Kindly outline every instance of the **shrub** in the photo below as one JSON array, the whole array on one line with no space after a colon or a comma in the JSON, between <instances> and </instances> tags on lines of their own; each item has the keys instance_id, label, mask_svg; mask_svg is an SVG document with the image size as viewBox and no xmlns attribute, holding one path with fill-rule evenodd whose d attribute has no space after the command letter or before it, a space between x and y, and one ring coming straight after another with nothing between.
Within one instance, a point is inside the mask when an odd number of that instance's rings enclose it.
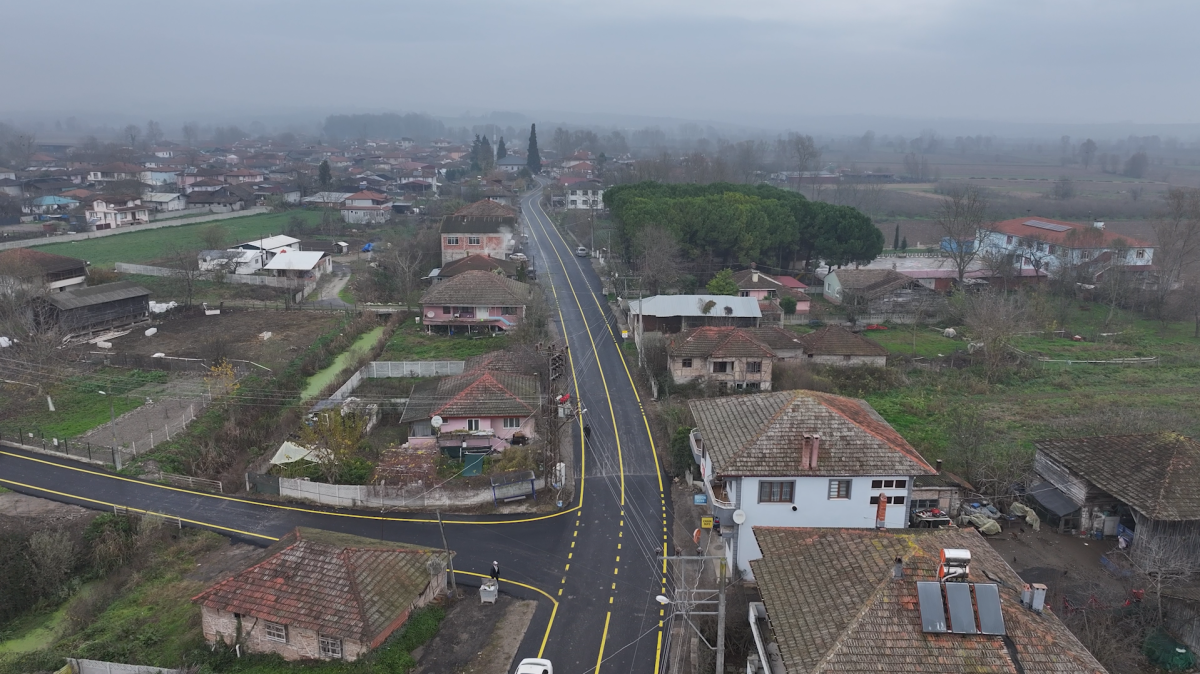
<instances>
[{"instance_id":1,"label":"shrub","mask_svg":"<svg viewBox=\"0 0 1200 674\"><path fill-rule=\"evenodd\" d=\"M783 311L787 315L794 315L796 311L797 301L794 297L786 296L780 299L779 303Z\"/></svg>"},{"instance_id":2,"label":"shrub","mask_svg":"<svg viewBox=\"0 0 1200 674\"><path fill-rule=\"evenodd\" d=\"M681 477L696 464L690 448L689 437L691 429L686 426L678 426L671 439L670 446L671 466L673 475Z\"/></svg>"}]
</instances>

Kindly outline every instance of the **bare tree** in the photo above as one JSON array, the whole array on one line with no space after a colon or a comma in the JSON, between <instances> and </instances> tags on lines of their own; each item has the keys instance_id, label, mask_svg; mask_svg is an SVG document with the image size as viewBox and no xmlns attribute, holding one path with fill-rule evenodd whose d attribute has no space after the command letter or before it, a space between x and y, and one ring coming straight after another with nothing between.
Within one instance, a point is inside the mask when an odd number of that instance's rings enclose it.
<instances>
[{"instance_id":1,"label":"bare tree","mask_svg":"<svg viewBox=\"0 0 1200 674\"><path fill-rule=\"evenodd\" d=\"M206 250L222 250L228 237L228 232L227 228L219 224L214 224L208 226L201 231L201 237L204 243Z\"/></svg>"},{"instance_id":2,"label":"bare tree","mask_svg":"<svg viewBox=\"0 0 1200 674\"><path fill-rule=\"evenodd\" d=\"M995 291L958 295L962 310L963 320L971 340L982 344L984 349L989 381L999 373L1010 356L1008 352L1012 339L1022 330L1027 318L1026 310L1020 298Z\"/></svg>"},{"instance_id":3,"label":"bare tree","mask_svg":"<svg viewBox=\"0 0 1200 674\"><path fill-rule=\"evenodd\" d=\"M147 145L152 147L160 142L164 136L163 132L159 123L153 120L147 121L145 132L145 141Z\"/></svg>"},{"instance_id":4,"label":"bare tree","mask_svg":"<svg viewBox=\"0 0 1200 674\"><path fill-rule=\"evenodd\" d=\"M945 197L939 206L933 222L947 244L943 246L955 267L959 284L963 281L968 267L978 254L981 232L988 218L988 199L979 187L969 184L957 184L949 187Z\"/></svg>"},{"instance_id":5,"label":"bare tree","mask_svg":"<svg viewBox=\"0 0 1200 674\"><path fill-rule=\"evenodd\" d=\"M1016 275L1016 269L1011 254L997 248L987 248L979 251L978 258L991 279L999 278L1001 282L1001 290L1007 292Z\"/></svg>"},{"instance_id":6,"label":"bare tree","mask_svg":"<svg viewBox=\"0 0 1200 674\"><path fill-rule=\"evenodd\" d=\"M136 147L137 141L141 134L141 130L140 127L134 124L130 124L125 127L123 134L123 137L129 139L130 147Z\"/></svg>"},{"instance_id":7,"label":"bare tree","mask_svg":"<svg viewBox=\"0 0 1200 674\"><path fill-rule=\"evenodd\" d=\"M1164 195L1165 209L1153 223L1158 245L1154 253L1154 263L1159 269L1159 277L1153 293L1154 309L1161 314L1165 309L1167 297L1185 273L1200 257L1200 189L1190 188L1171 188Z\"/></svg>"},{"instance_id":8,"label":"bare tree","mask_svg":"<svg viewBox=\"0 0 1200 674\"><path fill-rule=\"evenodd\" d=\"M651 295L656 295L679 278L681 269L679 244L675 236L671 231L660 225L651 225L643 228L637 235L635 242L635 269L641 277L641 286Z\"/></svg>"},{"instance_id":9,"label":"bare tree","mask_svg":"<svg viewBox=\"0 0 1200 674\"><path fill-rule=\"evenodd\" d=\"M198 140L199 136L199 125L193 122L185 124L182 128L182 134L186 145L190 147L194 147Z\"/></svg>"},{"instance_id":10,"label":"bare tree","mask_svg":"<svg viewBox=\"0 0 1200 674\"><path fill-rule=\"evenodd\" d=\"M200 269L197 251L184 248L174 243L166 251L167 264L174 272L173 277L179 282L179 290L183 296L185 306L192 306L198 282L203 278L204 274Z\"/></svg>"},{"instance_id":11,"label":"bare tree","mask_svg":"<svg viewBox=\"0 0 1200 674\"><path fill-rule=\"evenodd\" d=\"M1187 584L1198 570L1197 558L1192 540L1161 532L1150 522L1143 526L1138 526L1137 544L1127 551L1126 557L1130 565L1143 580L1145 587L1150 590L1158 605L1158 624L1163 622L1162 596L1165 591Z\"/></svg>"}]
</instances>

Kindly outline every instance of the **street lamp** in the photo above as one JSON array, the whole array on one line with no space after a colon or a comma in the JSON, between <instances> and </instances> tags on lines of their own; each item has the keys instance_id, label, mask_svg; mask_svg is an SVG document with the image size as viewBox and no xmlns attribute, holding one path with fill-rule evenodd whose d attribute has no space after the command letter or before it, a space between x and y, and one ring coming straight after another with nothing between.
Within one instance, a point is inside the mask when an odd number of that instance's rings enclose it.
<instances>
[{"instance_id":1,"label":"street lamp","mask_svg":"<svg viewBox=\"0 0 1200 674\"><path fill-rule=\"evenodd\" d=\"M98 393L103 396L108 396L110 403L110 429L112 441L112 450L115 470L119 470L122 468L120 458L120 454L117 447L115 432L115 416L114 401L113 397L108 395L105 391L99 389Z\"/></svg>"}]
</instances>

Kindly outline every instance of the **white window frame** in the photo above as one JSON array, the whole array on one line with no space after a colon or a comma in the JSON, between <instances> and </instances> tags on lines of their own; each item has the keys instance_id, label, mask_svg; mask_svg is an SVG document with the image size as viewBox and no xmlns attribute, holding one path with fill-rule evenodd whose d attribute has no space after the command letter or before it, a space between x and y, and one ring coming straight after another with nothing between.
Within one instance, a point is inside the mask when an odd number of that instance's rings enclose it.
<instances>
[{"instance_id":1,"label":"white window frame","mask_svg":"<svg viewBox=\"0 0 1200 674\"><path fill-rule=\"evenodd\" d=\"M508 429L513 429L520 428L521 424L521 417L505 417L503 421L503 428Z\"/></svg>"},{"instance_id":2,"label":"white window frame","mask_svg":"<svg viewBox=\"0 0 1200 674\"><path fill-rule=\"evenodd\" d=\"M459 245L459 237L455 236L446 236L445 241L446 245Z\"/></svg>"},{"instance_id":3,"label":"white window frame","mask_svg":"<svg viewBox=\"0 0 1200 674\"><path fill-rule=\"evenodd\" d=\"M468 236L467 241L467 245L481 245L481 237L475 236Z\"/></svg>"},{"instance_id":4,"label":"white window frame","mask_svg":"<svg viewBox=\"0 0 1200 674\"><path fill-rule=\"evenodd\" d=\"M480 431L480 419L467 419L467 431Z\"/></svg>"},{"instance_id":5,"label":"white window frame","mask_svg":"<svg viewBox=\"0 0 1200 674\"><path fill-rule=\"evenodd\" d=\"M268 621L264 621L264 634L266 639L269 640L284 643L288 643L287 626L281 623L272 622Z\"/></svg>"},{"instance_id":6,"label":"white window frame","mask_svg":"<svg viewBox=\"0 0 1200 674\"><path fill-rule=\"evenodd\" d=\"M334 637L318 634L319 650L321 657L332 659L343 659L343 643L341 638Z\"/></svg>"}]
</instances>

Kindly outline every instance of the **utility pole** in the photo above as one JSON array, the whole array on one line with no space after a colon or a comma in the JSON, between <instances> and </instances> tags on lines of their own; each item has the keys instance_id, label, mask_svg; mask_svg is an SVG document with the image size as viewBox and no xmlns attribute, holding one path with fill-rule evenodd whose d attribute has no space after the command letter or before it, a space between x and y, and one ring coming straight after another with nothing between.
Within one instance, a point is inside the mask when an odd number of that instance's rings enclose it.
<instances>
[{"instance_id":1,"label":"utility pole","mask_svg":"<svg viewBox=\"0 0 1200 674\"><path fill-rule=\"evenodd\" d=\"M719 578L718 619L716 651L716 674L724 674L725 644L725 617L726 603L725 599L726 579L726 560L722 557L719 562Z\"/></svg>"},{"instance_id":2,"label":"utility pole","mask_svg":"<svg viewBox=\"0 0 1200 674\"><path fill-rule=\"evenodd\" d=\"M445 536L440 510L437 513L439 527L443 544L443 548L447 556L451 589L453 595L457 598L457 593L452 556L449 551Z\"/></svg>"}]
</instances>

